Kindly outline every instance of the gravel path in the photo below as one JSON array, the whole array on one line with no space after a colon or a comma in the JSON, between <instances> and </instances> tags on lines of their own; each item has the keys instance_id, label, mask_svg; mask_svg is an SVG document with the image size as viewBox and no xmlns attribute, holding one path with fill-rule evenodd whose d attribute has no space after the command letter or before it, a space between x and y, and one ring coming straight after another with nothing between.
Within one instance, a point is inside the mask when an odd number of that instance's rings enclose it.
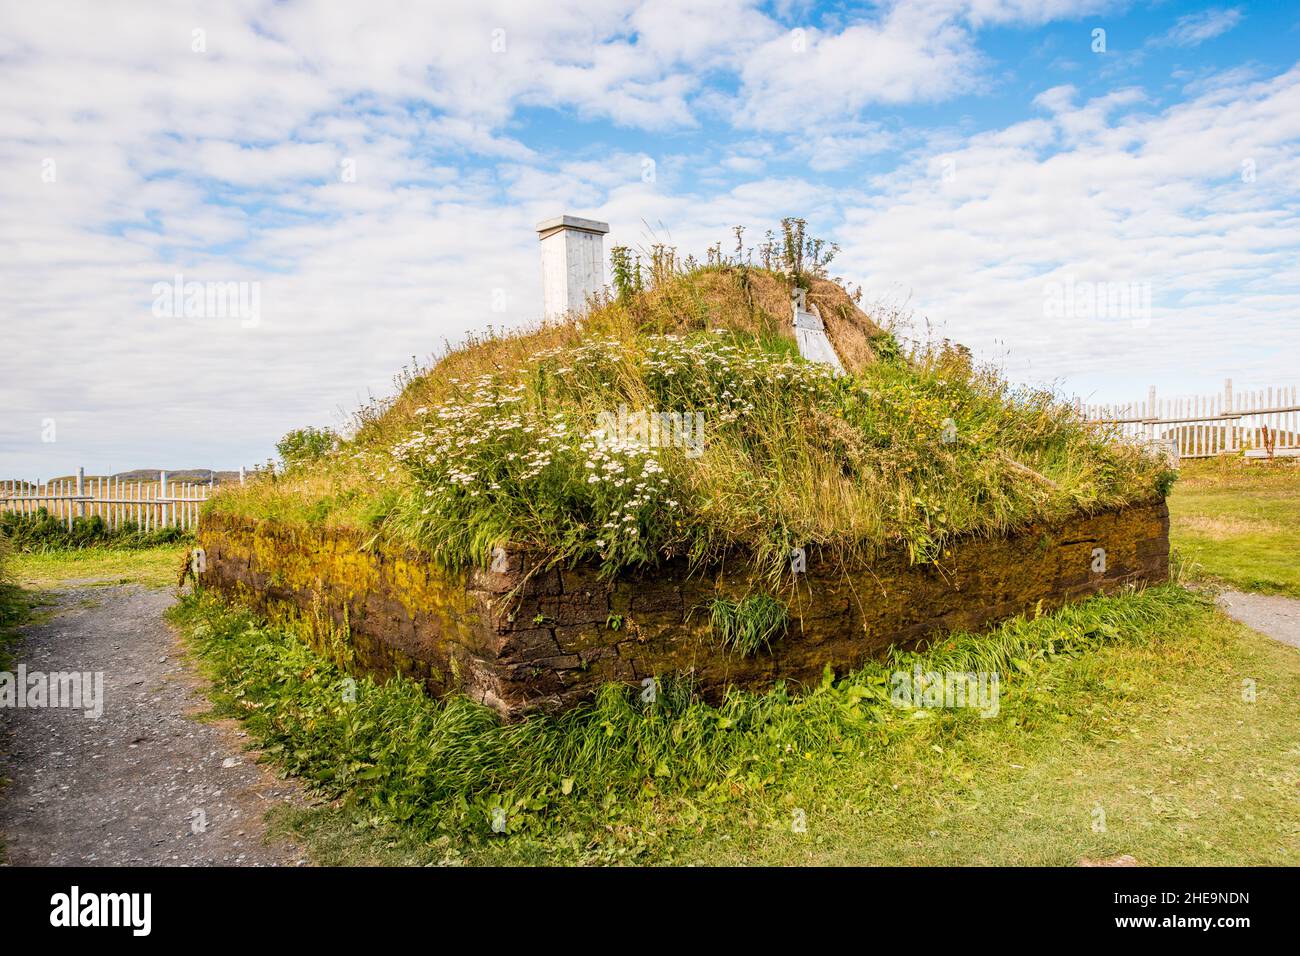
<instances>
[{"instance_id":1,"label":"gravel path","mask_svg":"<svg viewBox=\"0 0 1300 956\"><path fill-rule=\"evenodd\" d=\"M266 843L265 812L276 804L304 799L294 785L277 779L256 762L235 722L194 719L207 706L202 681L184 659L177 637L161 617L173 600L172 592L132 586L90 587L72 585L54 593L57 605L52 619L28 626L13 656L29 672L103 672L102 717L88 719L81 708L0 708L0 775L10 782L0 790L0 833L6 865L295 865L306 861L301 849L286 842Z\"/></svg>"},{"instance_id":2,"label":"gravel path","mask_svg":"<svg viewBox=\"0 0 1300 956\"><path fill-rule=\"evenodd\" d=\"M1255 594L1231 590L1226 590L1217 595L1216 603L1232 618L1279 641L1300 648L1300 600L1283 596Z\"/></svg>"}]
</instances>

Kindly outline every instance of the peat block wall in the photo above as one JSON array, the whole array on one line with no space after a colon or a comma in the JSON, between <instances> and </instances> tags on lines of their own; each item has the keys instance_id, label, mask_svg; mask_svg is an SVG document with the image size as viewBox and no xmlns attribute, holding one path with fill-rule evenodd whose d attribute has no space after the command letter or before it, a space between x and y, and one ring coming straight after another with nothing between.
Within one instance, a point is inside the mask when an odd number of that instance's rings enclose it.
<instances>
[{"instance_id":1,"label":"peat block wall","mask_svg":"<svg viewBox=\"0 0 1300 956\"><path fill-rule=\"evenodd\" d=\"M741 597L752 582L726 573L688 575L683 562L602 582L592 568L536 572L528 554L499 551L492 570L447 574L411 551L363 550L361 534L344 529L319 529L224 515L204 516L198 534L207 559L200 583L233 596L281 622L294 624L319 649L357 672L414 676L435 694L458 689L510 716L574 705L607 681L637 682L646 677L693 670L704 695L715 697L729 684L761 688L778 678L815 685L827 664L842 673L894 644L912 646L947 630L979 628L1036 607L1050 609L1080 597L1133 584L1162 582L1168 578L1168 510L1160 499L1049 525L1034 525L1008 537L957 539L938 566L909 566L901 555L849 573L808 549L807 567L782 594L792 612L789 633L749 658L720 651L710 630L708 604L715 596ZM1100 570L1096 549L1104 549L1104 570Z\"/></svg>"}]
</instances>

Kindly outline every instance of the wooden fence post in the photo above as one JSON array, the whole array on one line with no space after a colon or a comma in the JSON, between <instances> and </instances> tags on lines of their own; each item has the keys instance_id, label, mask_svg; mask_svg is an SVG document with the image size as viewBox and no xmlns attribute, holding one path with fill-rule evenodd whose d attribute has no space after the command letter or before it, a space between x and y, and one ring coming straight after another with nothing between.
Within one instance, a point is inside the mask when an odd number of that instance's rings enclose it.
<instances>
[{"instance_id":1,"label":"wooden fence post","mask_svg":"<svg viewBox=\"0 0 1300 956\"><path fill-rule=\"evenodd\" d=\"M1238 419L1228 418L1225 423L1228 431L1228 435L1226 447L1229 452L1235 452L1237 445L1237 438L1236 434ZM1224 412L1230 414L1233 410L1232 378L1225 378L1224 391Z\"/></svg>"},{"instance_id":2,"label":"wooden fence post","mask_svg":"<svg viewBox=\"0 0 1300 956\"><path fill-rule=\"evenodd\" d=\"M1158 417L1156 410L1156 385L1150 385L1149 390L1145 416L1148 420L1145 426L1145 432L1148 443L1153 442L1156 438L1157 427L1154 420Z\"/></svg>"},{"instance_id":3,"label":"wooden fence post","mask_svg":"<svg viewBox=\"0 0 1300 956\"><path fill-rule=\"evenodd\" d=\"M160 471L159 486L159 519L161 528L165 528L169 526L170 522L170 504L164 500L168 497L168 492L167 488L168 478L166 471Z\"/></svg>"}]
</instances>

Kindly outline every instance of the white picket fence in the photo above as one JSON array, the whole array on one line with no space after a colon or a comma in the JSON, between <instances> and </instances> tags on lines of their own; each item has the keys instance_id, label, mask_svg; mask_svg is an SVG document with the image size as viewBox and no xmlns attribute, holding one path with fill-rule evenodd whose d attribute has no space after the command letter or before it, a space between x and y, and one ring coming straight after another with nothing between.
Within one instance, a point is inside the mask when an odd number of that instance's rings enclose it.
<instances>
[{"instance_id":1,"label":"white picket fence","mask_svg":"<svg viewBox=\"0 0 1300 956\"><path fill-rule=\"evenodd\" d=\"M1234 392L1231 379L1226 379L1222 394L1160 398L1152 385L1145 400L1118 404L1086 404L1076 399L1076 409L1088 422L1115 427L1123 438L1147 444L1168 446L1172 458L1206 458L1243 451L1250 458L1269 457L1268 444L1273 444L1272 455L1279 457L1297 457L1300 453L1300 397L1296 386L1284 386Z\"/></svg>"},{"instance_id":2,"label":"white picket fence","mask_svg":"<svg viewBox=\"0 0 1300 956\"><path fill-rule=\"evenodd\" d=\"M35 514L42 508L71 527L74 518L100 516L111 529L118 530L130 522L144 532L169 527L189 530L196 527L201 507L213 490L212 484L170 481L166 472L160 472L160 481L152 482L96 477L86 478L83 467L75 478L55 479L43 483L14 480L0 482L0 510L29 515Z\"/></svg>"}]
</instances>

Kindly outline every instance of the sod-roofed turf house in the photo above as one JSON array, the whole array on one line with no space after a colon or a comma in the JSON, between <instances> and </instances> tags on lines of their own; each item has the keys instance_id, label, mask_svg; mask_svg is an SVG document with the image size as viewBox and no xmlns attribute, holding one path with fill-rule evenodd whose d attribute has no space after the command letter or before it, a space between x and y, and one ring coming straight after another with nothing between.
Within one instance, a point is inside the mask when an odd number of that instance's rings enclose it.
<instances>
[{"instance_id":1,"label":"sod-roofed turf house","mask_svg":"<svg viewBox=\"0 0 1300 956\"><path fill-rule=\"evenodd\" d=\"M711 255L711 265L678 264L657 248L647 278L624 250L614 250L616 295L604 292L599 223L566 217L541 226L549 319L537 329L471 342L407 377L394 400L360 412L355 435L212 500L199 528L207 565L201 580L298 627L314 645L361 672L410 674L434 693L462 691L510 716L580 703L606 682L624 682L648 694L656 677L687 675L707 698L731 685L810 684L888 650L1097 593L1168 577L1168 518L1163 499L1173 477L1162 460L1092 430L1050 394L1013 389L950 343L908 352L823 273L819 251L796 233L763 267Z\"/></svg>"}]
</instances>

